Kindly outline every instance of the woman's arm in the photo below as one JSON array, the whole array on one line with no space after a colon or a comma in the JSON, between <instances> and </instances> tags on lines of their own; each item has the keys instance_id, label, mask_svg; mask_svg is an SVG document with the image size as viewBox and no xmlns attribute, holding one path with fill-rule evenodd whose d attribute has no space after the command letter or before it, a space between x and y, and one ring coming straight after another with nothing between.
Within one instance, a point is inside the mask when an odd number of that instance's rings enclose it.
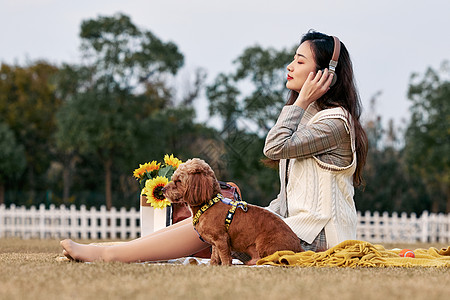
<instances>
[{"instance_id":1,"label":"woman's arm","mask_svg":"<svg viewBox=\"0 0 450 300\"><path fill-rule=\"evenodd\" d=\"M348 137L349 133L345 125L344 121L338 118L334 119L325 119L310 125L299 124L305 111L301 108L295 105L290 105L283 108L279 117L275 125L269 132L266 139L264 150L264 154L271 159L280 159L303 158L322 154L337 149L340 144Z\"/></svg>"}]
</instances>

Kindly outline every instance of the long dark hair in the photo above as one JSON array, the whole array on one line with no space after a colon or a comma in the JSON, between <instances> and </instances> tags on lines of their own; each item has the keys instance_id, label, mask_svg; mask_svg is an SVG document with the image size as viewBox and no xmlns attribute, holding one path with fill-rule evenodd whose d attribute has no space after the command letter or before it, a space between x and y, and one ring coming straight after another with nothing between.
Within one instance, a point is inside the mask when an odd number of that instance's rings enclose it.
<instances>
[{"instance_id":1,"label":"long dark hair","mask_svg":"<svg viewBox=\"0 0 450 300\"><path fill-rule=\"evenodd\" d=\"M357 161L357 165L353 180L354 186L359 186L364 184L362 173L363 168L365 164L368 148L368 142L366 134L360 122L362 107L359 95L356 86L354 78L353 69L349 54L344 44L341 41L341 48L336 69L337 81L323 96L316 101L320 109L336 107L341 107L347 110L351 116L355 131L355 141ZM307 41L309 42L317 65L317 70L321 70L328 67L334 50L334 40L332 37L316 31L310 31L302 37L300 44ZM292 105L298 97L298 93L292 90L286 105Z\"/></svg>"}]
</instances>

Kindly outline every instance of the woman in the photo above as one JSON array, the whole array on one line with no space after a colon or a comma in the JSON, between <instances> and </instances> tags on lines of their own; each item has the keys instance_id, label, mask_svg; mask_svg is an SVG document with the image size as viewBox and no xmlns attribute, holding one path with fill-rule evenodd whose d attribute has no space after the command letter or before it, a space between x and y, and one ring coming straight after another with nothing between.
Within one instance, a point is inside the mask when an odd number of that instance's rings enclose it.
<instances>
[{"instance_id":1,"label":"woman","mask_svg":"<svg viewBox=\"0 0 450 300\"><path fill-rule=\"evenodd\" d=\"M327 70L334 48L333 38L317 32L309 32L304 36L292 62L288 66L288 80L285 86L292 91L288 104L284 107L276 124L268 134L264 151L265 155L274 160L280 160L280 170L281 190L277 199L273 200L268 208L283 217L302 241L305 250L321 250L349 238L355 238L356 216L353 200L353 183L359 185L362 180L361 175L367 150L367 140L359 122L360 110L360 103L353 80L352 66L345 46L340 42L341 49L336 70L337 83L330 87L334 76ZM83 261L93 261L98 260L127 262L165 260L191 255L210 246L201 241L192 225L192 219L188 218L176 224L138 239L113 246L82 245L69 240L62 241L63 253L71 258Z\"/></svg>"},{"instance_id":2,"label":"woman","mask_svg":"<svg viewBox=\"0 0 450 300\"><path fill-rule=\"evenodd\" d=\"M362 169L365 163L367 151L367 137L359 122L361 106L354 82L352 66L348 52L344 45L336 38L316 32L309 32L303 37L292 62L288 66L288 80L286 86L292 91L288 103L283 109L274 127L269 131L264 149L264 153L268 158L279 161L280 169L281 191L277 198L269 204L269 209L281 215L302 241L302 245L305 250L323 250L348 239L356 239L356 211L353 199L354 187L362 184ZM330 60L335 53L337 64L334 75L328 71L327 66L334 67ZM334 78L335 83L330 86Z\"/></svg>"}]
</instances>

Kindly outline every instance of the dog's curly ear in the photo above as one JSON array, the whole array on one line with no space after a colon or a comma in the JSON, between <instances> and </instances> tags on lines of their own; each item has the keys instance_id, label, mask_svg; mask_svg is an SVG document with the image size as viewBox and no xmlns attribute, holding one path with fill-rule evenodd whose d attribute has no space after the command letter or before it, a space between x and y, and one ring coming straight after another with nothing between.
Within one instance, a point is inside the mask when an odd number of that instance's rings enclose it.
<instances>
[{"instance_id":1,"label":"dog's curly ear","mask_svg":"<svg viewBox=\"0 0 450 300\"><path fill-rule=\"evenodd\" d=\"M185 183L184 183L186 187L184 197L183 197L186 202L193 206L197 206L201 205L205 203L213 197L214 197L213 178L203 173L195 173L193 174L189 174L186 179Z\"/></svg>"}]
</instances>

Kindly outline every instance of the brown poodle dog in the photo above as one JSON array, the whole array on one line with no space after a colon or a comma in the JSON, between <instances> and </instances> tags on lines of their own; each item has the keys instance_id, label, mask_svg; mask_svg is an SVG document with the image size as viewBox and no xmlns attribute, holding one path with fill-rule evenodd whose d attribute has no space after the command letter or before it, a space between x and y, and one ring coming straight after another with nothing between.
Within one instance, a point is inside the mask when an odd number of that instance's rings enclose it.
<instances>
[{"instance_id":1,"label":"brown poodle dog","mask_svg":"<svg viewBox=\"0 0 450 300\"><path fill-rule=\"evenodd\" d=\"M254 264L261 258L280 250L290 250L296 252L301 252L300 240L285 222L280 218L266 209L252 205L247 205L247 211L237 207L232 222L227 230L225 220L231 205L219 201L204 211L195 227L200 236L212 246L211 264L231 265L232 259L230 250L246 253L253 258L246 264ZM195 216L202 206L206 204L220 193L220 186L212 169L207 163L195 157L180 165L172 177L172 181L165 186L164 191L166 198L175 203L186 201Z\"/></svg>"}]
</instances>

